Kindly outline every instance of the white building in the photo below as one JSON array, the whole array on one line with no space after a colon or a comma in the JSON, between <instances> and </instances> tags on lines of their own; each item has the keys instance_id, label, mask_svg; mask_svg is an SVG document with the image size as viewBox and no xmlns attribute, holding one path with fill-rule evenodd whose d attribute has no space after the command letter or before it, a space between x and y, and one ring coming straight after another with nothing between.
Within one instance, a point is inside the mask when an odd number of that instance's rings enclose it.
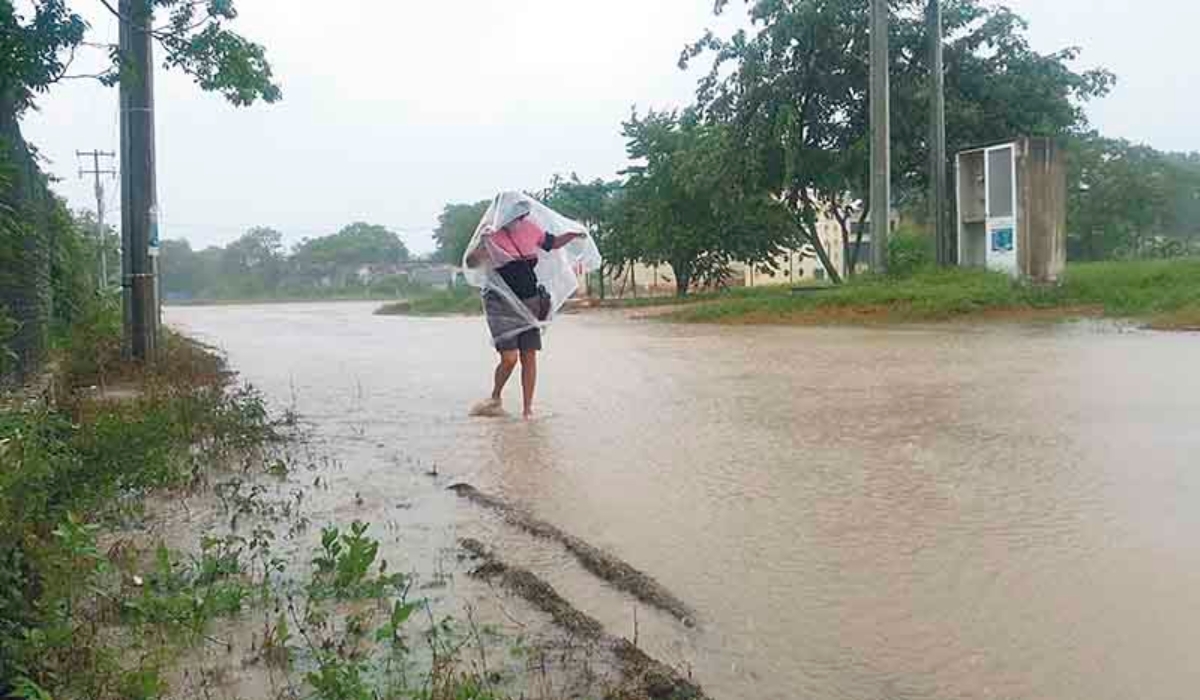
<instances>
[{"instance_id":1,"label":"white building","mask_svg":"<svg viewBox=\"0 0 1200 700\"><path fill-rule=\"evenodd\" d=\"M764 263L755 264L737 263L732 266L734 275L724 285L736 287L788 286L821 283L827 279L827 274L811 243L797 249L782 251L770 264ZM675 277L669 264L649 265L639 262L625 268L620 276L607 275L604 284L605 297L618 298L641 296L675 295ZM832 216L822 215L816 223L817 233L833 267L843 279L847 278L850 257L856 258L856 272L869 270L871 255L871 240L868 217L856 257L846 248L840 224ZM599 297L598 276L592 275L581 279L579 296ZM857 215L852 215L849 247L855 246L859 227ZM891 229L895 232L899 223L899 213L893 210L891 218Z\"/></svg>"}]
</instances>

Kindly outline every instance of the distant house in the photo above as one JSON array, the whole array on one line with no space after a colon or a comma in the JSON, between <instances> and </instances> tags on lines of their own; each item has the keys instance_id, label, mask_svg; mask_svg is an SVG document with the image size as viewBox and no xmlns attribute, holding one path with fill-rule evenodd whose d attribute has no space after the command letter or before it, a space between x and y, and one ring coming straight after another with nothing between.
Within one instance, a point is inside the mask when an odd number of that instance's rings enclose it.
<instances>
[{"instance_id":1,"label":"distant house","mask_svg":"<svg viewBox=\"0 0 1200 700\"><path fill-rule=\"evenodd\" d=\"M745 266L745 287L798 285L826 280L828 275L818 256L815 248L809 243L796 250L783 250L773 262L773 269L765 265ZM849 277L850 259L855 259L855 272L869 271L872 253L869 215L862 225L865 229L856 256L852 250L858 239L860 225L856 214L850 224L850 235L849 248L845 244L840 224L830 216L821 216L816 223L818 237L828 256L832 266L842 278ZM890 229L896 231L900 222L899 212L893 210L891 214Z\"/></svg>"},{"instance_id":2,"label":"distant house","mask_svg":"<svg viewBox=\"0 0 1200 700\"><path fill-rule=\"evenodd\" d=\"M418 285L430 287L443 290L453 288L459 275L459 269L453 265L443 264L428 264L409 271L409 280Z\"/></svg>"},{"instance_id":3,"label":"distant house","mask_svg":"<svg viewBox=\"0 0 1200 700\"><path fill-rule=\"evenodd\" d=\"M808 244L795 249L781 251L774 259L754 264L739 262L731 265L732 276L724 281L724 287L792 286L825 281L828 275L813 246ZM603 282L604 296L615 298L643 296L672 295L676 294L676 280L670 264L651 265L640 261L622 268L619 275L609 271ZM861 225L865 227L856 257L845 245L840 224L831 216L822 214L816 223L817 233L833 267L843 279L848 277L849 260L854 257L856 271L866 271L870 268L871 252L870 217ZM579 296L600 297L600 282L598 274L580 276ZM857 214L853 214L850 226L850 248L854 247L860 227ZM896 231L900 222L899 213L893 209L891 213L890 229Z\"/></svg>"},{"instance_id":4,"label":"distant house","mask_svg":"<svg viewBox=\"0 0 1200 700\"><path fill-rule=\"evenodd\" d=\"M459 269L453 265L423 261L414 261L395 266L389 273L398 276L407 280L409 284L443 290L453 288L460 275Z\"/></svg>"}]
</instances>

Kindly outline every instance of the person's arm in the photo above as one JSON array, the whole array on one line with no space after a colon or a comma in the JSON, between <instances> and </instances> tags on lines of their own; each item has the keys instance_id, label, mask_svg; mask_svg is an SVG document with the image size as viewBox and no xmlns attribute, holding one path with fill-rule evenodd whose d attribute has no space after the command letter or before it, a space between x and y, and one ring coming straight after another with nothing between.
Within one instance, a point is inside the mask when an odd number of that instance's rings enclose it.
<instances>
[{"instance_id":1,"label":"person's arm","mask_svg":"<svg viewBox=\"0 0 1200 700\"><path fill-rule=\"evenodd\" d=\"M466 256L466 263L469 268L476 268L482 265L487 254L485 241L481 240L479 245Z\"/></svg>"},{"instance_id":2,"label":"person's arm","mask_svg":"<svg viewBox=\"0 0 1200 700\"><path fill-rule=\"evenodd\" d=\"M575 240L586 237L586 234L576 232L572 232L555 236L547 233L543 243L543 249L548 252L562 248L569 244Z\"/></svg>"}]
</instances>

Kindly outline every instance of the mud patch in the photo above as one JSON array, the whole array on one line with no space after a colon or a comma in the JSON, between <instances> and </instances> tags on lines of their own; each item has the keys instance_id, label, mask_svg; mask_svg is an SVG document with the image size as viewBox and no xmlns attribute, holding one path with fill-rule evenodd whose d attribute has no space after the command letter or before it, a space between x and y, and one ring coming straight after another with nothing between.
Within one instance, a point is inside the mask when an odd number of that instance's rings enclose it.
<instances>
[{"instance_id":1,"label":"mud patch","mask_svg":"<svg viewBox=\"0 0 1200 700\"><path fill-rule=\"evenodd\" d=\"M1175 311L1159 314L1152 319L1147 326L1150 330L1188 332L1200 332L1200 307L1190 306Z\"/></svg>"},{"instance_id":2,"label":"mud patch","mask_svg":"<svg viewBox=\"0 0 1200 700\"><path fill-rule=\"evenodd\" d=\"M610 584L615 588L632 596L642 602L666 612L681 621L686 627L696 627L696 615L694 610L651 577L612 555L590 544L495 497L482 493L469 484L457 484L450 487L457 495L481 506L499 513L507 523L534 536L558 542L577 559L586 570Z\"/></svg>"},{"instance_id":3,"label":"mud patch","mask_svg":"<svg viewBox=\"0 0 1200 700\"><path fill-rule=\"evenodd\" d=\"M607 693L606 697L615 700L703 700L707 698L696 684L684 678L675 670L650 656L628 640L608 634L599 622L576 608L547 583L528 570L510 566L501 560L482 543L477 540L466 538L460 541L460 546L480 564L470 572L472 576L488 581L498 581L503 587L551 617L556 624L571 634L599 644L610 651L617 661L622 677L622 683Z\"/></svg>"}]
</instances>

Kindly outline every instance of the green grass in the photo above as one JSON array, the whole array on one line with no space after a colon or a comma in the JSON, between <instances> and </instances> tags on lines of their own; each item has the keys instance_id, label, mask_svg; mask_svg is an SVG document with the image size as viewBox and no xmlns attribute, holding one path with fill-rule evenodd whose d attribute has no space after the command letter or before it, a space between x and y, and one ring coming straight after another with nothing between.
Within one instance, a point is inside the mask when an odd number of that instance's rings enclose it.
<instances>
[{"instance_id":1,"label":"green grass","mask_svg":"<svg viewBox=\"0 0 1200 700\"><path fill-rule=\"evenodd\" d=\"M450 290L432 292L409 300L385 304L376 311L376 315L401 315L424 316L455 315L478 315L483 311L478 290L470 287L458 287Z\"/></svg>"},{"instance_id":2,"label":"green grass","mask_svg":"<svg viewBox=\"0 0 1200 700\"><path fill-rule=\"evenodd\" d=\"M0 394L0 697L105 700L205 696L227 667L286 686L286 696L328 700L420 699L425 700L509 700L502 687L536 688L532 651L526 639L476 625L469 607L466 622L434 613L434 601L410 597L417 579L392 569L365 522L324 526L315 549L279 547L278 538L302 543L311 521L300 510L309 490L288 476L296 465L281 424L271 419L264 398L226 373L221 357L176 335L166 337L157 367L130 366L120 359L120 307L104 305L90 311L55 339L56 391L42 398ZM175 539L163 542L146 498L194 501L188 517L204 523L197 547ZM216 667L195 663L194 650L211 649ZM106 383L116 391L100 397L89 387ZM247 631L255 642L247 648L233 641ZM478 304L474 293L454 296Z\"/></svg>"},{"instance_id":3,"label":"green grass","mask_svg":"<svg viewBox=\"0 0 1200 700\"><path fill-rule=\"evenodd\" d=\"M100 547L98 537L129 543L117 531L140 518L145 500L152 493L183 492L204 481L203 470L265 446L278 437L261 396L249 387L235 385L216 355L173 334L165 336L158 366L145 369L120 362L120 306L98 302L54 339L55 393L35 401L6 396L0 404L0 698L16 689L21 697L108 698L155 696L175 645L155 642L134 654L130 640L196 639L213 618L238 614L250 593L234 575L240 570L225 548L205 552L192 566L180 563L163 547L158 558L165 563L144 587L128 585L137 570L128 546ZM123 398L100 398L85 387L120 380Z\"/></svg>"},{"instance_id":4,"label":"green grass","mask_svg":"<svg viewBox=\"0 0 1200 700\"><path fill-rule=\"evenodd\" d=\"M1200 316L1200 258L1159 261L1099 263L1070 265L1061 284L1051 288L1014 283L1003 275L973 270L923 270L905 278L862 278L843 286L807 294L793 294L786 288L751 294L732 294L679 310L668 316L672 320L691 322L757 323L839 323L937 321L993 315L1019 317L1024 314L1072 317L1094 315L1141 320L1163 327L1192 325Z\"/></svg>"}]
</instances>

